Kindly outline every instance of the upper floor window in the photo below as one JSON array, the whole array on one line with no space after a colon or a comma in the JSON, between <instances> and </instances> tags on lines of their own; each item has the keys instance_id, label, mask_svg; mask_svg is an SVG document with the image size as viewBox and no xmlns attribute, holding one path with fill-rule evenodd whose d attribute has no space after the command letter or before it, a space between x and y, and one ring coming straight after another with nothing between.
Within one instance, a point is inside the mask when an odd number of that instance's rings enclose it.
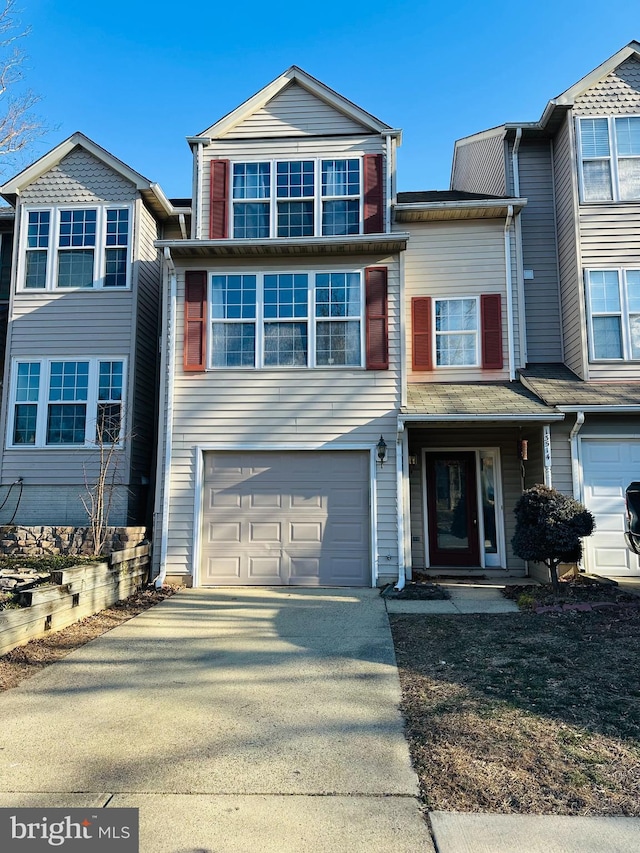
<instances>
[{"instance_id":1,"label":"upper floor window","mask_svg":"<svg viewBox=\"0 0 640 853\"><path fill-rule=\"evenodd\" d=\"M475 366L479 365L478 344L478 302L476 298L467 298L463 299L435 299L435 366Z\"/></svg>"},{"instance_id":2,"label":"upper floor window","mask_svg":"<svg viewBox=\"0 0 640 853\"><path fill-rule=\"evenodd\" d=\"M22 263L19 273L19 286L27 290L38 290L60 288L126 288L129 284L130 252L130 207L97 207L26 209L25 216Z\"/></svg>"},{"instance_id":3,"label":"upper floor window","mask_svg":"<svg viewBox=\"0 0 640 853\"><path fill-rule=\"evenodd\" d=\"M586 274L590 329L590 342L591 358L595 360L607 359L624 360L640 359L640 270L624 269L611 269L607 270L588 270Z\"/></svg>"},{"instance_id":4,"label":"upper floor window","mask_svg":"<svg viewBox=\"0 0 640 853\"><path fill-rule=\"evenodd\" d=\"M9 436L10 446L56 447L63 446L100 446L104 444L116 444L121 441L124 389L124 360L100 360L94 359L58 360L44 359L14 362L12 381L12 399Z\"/></svg>"},{"instance_id":5,"label":"upper floor window","mask_svg":"<svg viewBox=\"0 0 640 853\"><path fill-rule=\"evenodd\" d=\"M640 200L640 116L623 116L617 117L578 118L581 165L581 197L583 202Z\"/></svg>"},{"instance_id":6,"label":"upper floor window","mask_svg":"<svg viewBox=\"0 0 640 853\"><path fill-rule=\"evenodd\" d=\"M232 233L235 238L302 237L309 236L358 234L362 232L362 193L361 158L344 159L275 161L232 164Z\"/></svg>"}]
</instances>

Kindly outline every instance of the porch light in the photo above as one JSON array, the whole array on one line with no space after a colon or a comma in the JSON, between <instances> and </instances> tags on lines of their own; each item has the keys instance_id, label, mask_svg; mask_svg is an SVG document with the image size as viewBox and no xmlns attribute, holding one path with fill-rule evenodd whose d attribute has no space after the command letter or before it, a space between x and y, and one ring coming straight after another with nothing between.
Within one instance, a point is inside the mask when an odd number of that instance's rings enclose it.
<instances>
[{"instance_id":1,"label":"porch light","mask_svg":"<svg viewBox=\"0 0 640 853\"><path fill-rule=\"evenodd\" d=\"M387 450L387 445L382 435L381 435L379 440L376 446L377 450L378 459L381 466L382 466L386 458Z\"/></svg>"}]
</instances>

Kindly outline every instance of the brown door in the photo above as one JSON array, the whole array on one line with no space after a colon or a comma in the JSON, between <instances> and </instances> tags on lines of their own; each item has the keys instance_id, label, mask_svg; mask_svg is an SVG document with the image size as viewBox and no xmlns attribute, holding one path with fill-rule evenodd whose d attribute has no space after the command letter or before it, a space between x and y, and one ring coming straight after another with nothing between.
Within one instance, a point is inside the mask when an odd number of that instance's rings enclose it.
<instances>
[{"instance_id":1,"label":"brown door","mask_svg":"<svg viewBox=\"0 0 640 853\"><path fill-rule=\"evenodd\" d=\"M430 566L464 567L479 566L479 547L475 452L428 452L426 456L427 498Z\"/></svg>"}]
</instances>

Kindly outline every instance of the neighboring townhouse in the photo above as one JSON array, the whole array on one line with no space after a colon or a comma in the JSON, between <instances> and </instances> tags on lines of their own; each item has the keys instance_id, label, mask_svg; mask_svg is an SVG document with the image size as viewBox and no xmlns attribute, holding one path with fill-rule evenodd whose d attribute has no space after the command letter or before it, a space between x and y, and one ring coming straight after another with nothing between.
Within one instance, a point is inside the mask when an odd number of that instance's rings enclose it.
<instances>
[{"instance_id":1,"label":"neighboring townhouse","mask_svg":"<svg viewBox=\"0 0 640 853\"><path fill-rule=\"evenodd\" d=\"M586 541L585 568L603 575L640 574L638 558L627 550L624 539L624 490L630 481L640 479L640 134L640 43L632 42L566 91L549 102L538 122L509 123L456 142L451 184L452 190L522 197L528 201L515 221L518 262L524 294L522 321L526 333L517 366L523 386L566 417L551 424L549 454L553 486L582 500L596 517L597 531ZM524 471L531 471L531 454Z\"/></svg>"},{"instance_id":2,"label":"neighboring townhouse","mask_svg":"<svg viewBox=\"0 0 640 853\"><path fill-rule=\"evenodd\" d=\"M165 576L197 585L276 584L368 586L397 578L399 568L396 439L402 368L400 253L406 246L406 233L390 230L395 180L395 153L401 134L294 66L253 97L189 141L194 158L193 219L190 237L158 241L165 258L165 328L160 409L162 413L156 522L156 564Z\"/></svg>"},{"instance_id":3,"label":"neighboring townhouse","mask_svg":"<svg viewBox=\"0 0 640 853\"><path fill-rule=\"evenodd\" d=\"M161 223L178 214L159 188L78 132L1 187L0 192L16 212L11 282L5 272L10 269L11 243L7 235L14 211L1 211L0 309L8 311L7 356L3 393L0 462L3 524L87 525L87 513L82 502L99 475L101 449L107 454L114 447L107 487L113 474L115 486L109 521L114 525L145 522L148 517L157 403L158 326L161 270L159 254L154 245Z\"/></svg>"}]
</instances>

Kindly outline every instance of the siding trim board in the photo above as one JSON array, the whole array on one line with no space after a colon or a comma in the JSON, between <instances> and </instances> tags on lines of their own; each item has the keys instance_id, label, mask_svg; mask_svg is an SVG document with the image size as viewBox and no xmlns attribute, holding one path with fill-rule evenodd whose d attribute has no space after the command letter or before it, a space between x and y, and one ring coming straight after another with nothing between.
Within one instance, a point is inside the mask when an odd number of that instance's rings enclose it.
<instances>
[{"instance_id":1,"label":"siding trim board","mask_svg":"<svg viewBox=\"0 0 640 853\"><path fill-rule=\"evenodd\" d=\"M369 476L370 526L371 587L375 586L379 571L377 527L377 475L376 448L362 443L349 444L340 442L327 444L287 442L277 443L241 443L213 442L205 444L201 444L193 446L193 457L195 473L194 487L192 551L193 557L193 586L198 588L201 584L202 535L202 511L204 492L204 454L208 451L254 451L258 452L279 451L359 451L368 452L370 460Z\"/></svg>"}]
</instances>

